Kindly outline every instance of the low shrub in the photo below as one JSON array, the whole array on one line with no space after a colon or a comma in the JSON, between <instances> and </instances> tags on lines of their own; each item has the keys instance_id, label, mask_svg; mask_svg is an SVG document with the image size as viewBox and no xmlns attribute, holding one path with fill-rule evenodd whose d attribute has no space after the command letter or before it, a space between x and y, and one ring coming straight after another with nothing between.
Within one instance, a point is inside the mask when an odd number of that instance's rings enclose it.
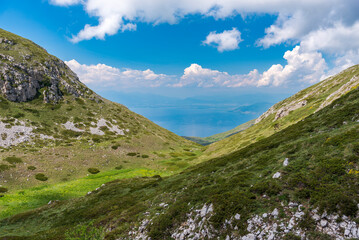
<instances>
[{"instance_id":1,"label":"low shrub","mask_svg":"<svg viewBox=\"0 0 359 240\"><path fill-rule=\"evenodd\" d=\"M23 163L21 162L23 162L21 158L16 157L12 156L14 157L8 157L3 160L6 161L11 164Z\"/></svg>"},{"instance_id":2,"label":"low shrub","mask_svg":"<svg viewBox=\"0 0 359 240\"><path fill-rule=\"evenodd\" d=\"M96 174L100 172L100 170L96 168L88 168L88 172L92 174Z\"/></svg>"},{"instance_id":3,"label":"low shrub","mask_svg":"<svg viewBox=\"0 0 359 240\"><path fill-rule=\"evenodd\" d=\"M1 164L0 167L0 172L10 169L10 166L3 164Z\"/></svg>"},{"instance_id":4,"label":"low shrub","mask_svg":"<svg viewBox=\"0 0 359 240\"><path fill-rule=\"evenodd\" d=\"M9 190L8 189L4 187L0 187L0 193L5 193Z\"/></svg>"},{"instance_id":5,"label":"low shrub","mask_svg":"<svg viewBox=\"0 0 359 240\"><path fill-rule=\"evenodd\" d=\"M43 173L39 173L35 175L35 179L39 180L40 181L47 181L48 180L48 176L47 178Z\"/></svg>"},{"instance_id":6,"label":"low shrub","mask_svg":"<svg viewBox=\"0 0 359 240\"><path fill-rule=\"evenodd\" d=\"M85 240L101 240L105 239L105 229L102 227L95 227L92 220L92 222L91 222L87 224L82 224L77 226L72 229L67 231L65 234L65 240L76 240L80 239Z\"/></svg>"},{"instance_id":7,"label":"low shrub","mask_svg":"<svg viewBox=\"0 0 359 240\"><path fill-rule=\"evenodd\" d=\"M119 170L123 169L123 166L121 165L114 168L117 170Z\"/></svg>"},{"instance_id":8,"label":"low shrub","mask_svg":"<svg viewBox=\"0 0 359 240\"><path fill-rule=\"evenodd\" d=\"M78 104L83 105L85 104L84 100L80 98L76 98L75 100Z\"/></svg>"},{"instance_id":9,"label":"low shrub","mask_svg":"<svg viewBox=\"0 0 359 240\"><path fill-rule=\"evenodd\" d=\"M129 152L131 153L127 153L127 156L136 156L138 154L134 152Z\"/></svg>"},{"instance_id":10,"label":"low shrub","mask_svg":"<svg viewBox=\"0 0 359 240\"><path fill-rule=\"evenodd\" d=\"M283 239L286 240L301 240L301 237L296 235L292 233L287 233L284 237Z\"/></svg>"},{"instance_id":11,"label":"low shrub","mask_svg":"<svg viewBox=\"0 0 359 240\"><path fill-rule=\"evenodd\" d=\"M32 170L32 171L36 169L36 167L34 166L28 166L27 170L28 168L28 170Z\"/></svg>"},{"instance_id":12,"label":"low shrub","mask_svg":"<svg viewBox=\"0 0 359 240\"><path fill-rule=\"evenodd\" d=\"M92 136L92 141L96 143L100 143L102 139L102 138L98 136L94 136L93 138Z\"/></svg>"},{"instance_id":13,"label":"low shrub","mask_svg":"<svg viewBox=\"0 0 359 240\"><path fill-rule=\"evenodd\" d=\"M25 116L23 113L15 113L17 114L13 115L13 117L19 119L17 118L21 118Z\"/></svg>"},{"instance_id":14,"label":"low shrub","mask_svg":"<svg viewBox=\"0 0 359 240\"><path fill-rule=\"evenodd\" d=\"M107 131L110 129L106 126L101 126L99 129L102 131Z\"/></svg>"},{"instance_id":15,"label":"low shrub","mask_svg":"<svg viewBox=\"0 0 359 240\"><path fill-rule=\"evenodd\" d=\"M144 154L140 157L145 158L149 158L149 155Z\"/></svg>"},{"instance_id":16,"label":"low shrub","mask_svg":"<svg viewBox=\"0 0 359 240\"><path fill-rule=\"evenodd\" d=\"M65 137L75 138L81 136L82 134L82 132L78 132L70 130L63 130L62 133Z\"/></svg>"}]
</instances>

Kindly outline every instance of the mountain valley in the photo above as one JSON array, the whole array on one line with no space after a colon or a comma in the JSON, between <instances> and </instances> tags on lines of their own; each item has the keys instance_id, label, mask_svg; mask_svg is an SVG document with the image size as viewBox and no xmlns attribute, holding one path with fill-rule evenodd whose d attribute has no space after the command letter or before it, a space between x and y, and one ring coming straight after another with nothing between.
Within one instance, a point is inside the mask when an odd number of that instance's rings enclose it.
<instances>
[{"instance_id":1,"label":"mountain valley","mask_svg":"<svg viewBox=\"0 0 359 240\"><path fill-rule=\"evenodd\" d=\"M244 240L267 239L359 239L359 233L359 107L359 65L353 66L336 75L322 81L274 105L258 118L227 132L203 139L194 139L208 145L203 146L176 135L128 109L123 105L109 101L98 95L84 85L66 64L29 40L0 29L0 239L153 239L239 239Z\"/></svg>"}]
</instances>

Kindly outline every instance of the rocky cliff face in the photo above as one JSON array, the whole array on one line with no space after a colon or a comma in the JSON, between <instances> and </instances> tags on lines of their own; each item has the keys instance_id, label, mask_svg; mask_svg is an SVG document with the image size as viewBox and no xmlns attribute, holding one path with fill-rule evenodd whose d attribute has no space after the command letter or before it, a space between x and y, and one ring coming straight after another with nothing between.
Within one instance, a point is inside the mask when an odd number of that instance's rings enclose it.
<instances>
[{"instance_id":1,"label":"rocky cliff face","mask_svg":"<svg viewBox=\"0 0 359 240\"><path fill-rule=\"evenodd\" d=\"M75 97L94 95L91 90L87 89L79 80L76 74L69 69L64 62L49 54L43 49L30 41L0 29L0 94L8 100L14 102L25 102L30 101L38 97L42 97L45 103L57 103L62 99L63 95L72 95Z\"/></svg>"}]
</instances>

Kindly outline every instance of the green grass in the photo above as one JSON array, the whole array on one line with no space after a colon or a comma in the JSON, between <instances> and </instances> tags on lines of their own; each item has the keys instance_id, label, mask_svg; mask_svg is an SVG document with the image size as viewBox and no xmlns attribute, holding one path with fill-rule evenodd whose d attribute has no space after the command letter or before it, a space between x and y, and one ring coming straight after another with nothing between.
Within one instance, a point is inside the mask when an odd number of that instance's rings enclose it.
<instances>
[{"instance_id":1,"label":"green grass","mask_svg":"<svg viewBox=\"0 0 359 240\"><path fill-rule=\"evenodd\" d=\"M204 154L202 155L201 160L210 159L233 152L274 134L294 124L312 114L318 110L320 106L328 97L342 86L350 81L353 77L359 75L359 65L356 65L347 69L335 76L322 81L310 87L305 89L290 97L274 105L275 111L258 123L240 132L208 146ZM307 105L291 112L287 116L274 120L276 112L280 109L300 99L304 99L307 100ZM359 83L358 81L351 84L350 90L355 89Z\"/></svg>"},{"instance_id":2,"label":"green grass","mask_svg":"<svg viewBox=\"0 0 359 240\"><path fill-rule=\"evenodd\" d=\"M192 141L202 145L208 145L215 142L222 140L233 135L243 131L254 125L255 120L251 120L236 127L228 131L210 136L208 137L183 137L185 138Z\"/></svg>"},{"instance_id":3,"label":"green grass","mask_svg":"<svg viewBox=\"0 0 359 240\"><path fill-rule=\"evenodd\" d=\"M66 200L82 196L91 191L99 187L103 184L118 179L123 179L137 177L150 177L156 175L166 176L169 173L143 168L136 169L128 169L114 170L87 176L87 177L63 183L48 185L40 185L42 186L22 190L8 193L4 197L0 198L0 219L22 212L36 208L46 204L50 201L59 200Z\"/></svg>"}]
</instances>

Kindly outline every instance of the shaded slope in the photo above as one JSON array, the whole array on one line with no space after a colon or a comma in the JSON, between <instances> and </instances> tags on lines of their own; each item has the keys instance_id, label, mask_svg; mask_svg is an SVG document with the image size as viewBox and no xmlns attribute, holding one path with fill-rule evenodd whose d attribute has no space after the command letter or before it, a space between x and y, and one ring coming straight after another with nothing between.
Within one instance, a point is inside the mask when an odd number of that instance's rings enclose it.
<instances>
[{"instance_id":1,"label":"shaded slope","mask_svg":"<svg viewBox=\"0 0 359 240\"><path fill-rule=\"evenodd\" d=\"M19 236L19 239L62 239L65 230L90 219L95 219L95 227L105 226L107 239L131 239L149 236L153 239L182 239L181 236L193 238L197 235L201 238L225 238L238 239L245 235L254 238L262 231L254 222L260 220L262 225L274 229L267 233L263 230L262 238L267 239L271 236L275 239L298 239L297 234L308 239L354 238L358 237L350 230L358 227L354 220L358 212L359 192L358 180L359 138L359 90L354 90L323 109L271 136L232 153L192 167L180 174L163 179L158 177L116 181L109 183L85 197L68 201L58 202L33 211L0 221L0 236ZM325 226L334 225L337 230L331 230ZM282 163L289 158L288 165Z\"/></svg>"}]
</instances>

